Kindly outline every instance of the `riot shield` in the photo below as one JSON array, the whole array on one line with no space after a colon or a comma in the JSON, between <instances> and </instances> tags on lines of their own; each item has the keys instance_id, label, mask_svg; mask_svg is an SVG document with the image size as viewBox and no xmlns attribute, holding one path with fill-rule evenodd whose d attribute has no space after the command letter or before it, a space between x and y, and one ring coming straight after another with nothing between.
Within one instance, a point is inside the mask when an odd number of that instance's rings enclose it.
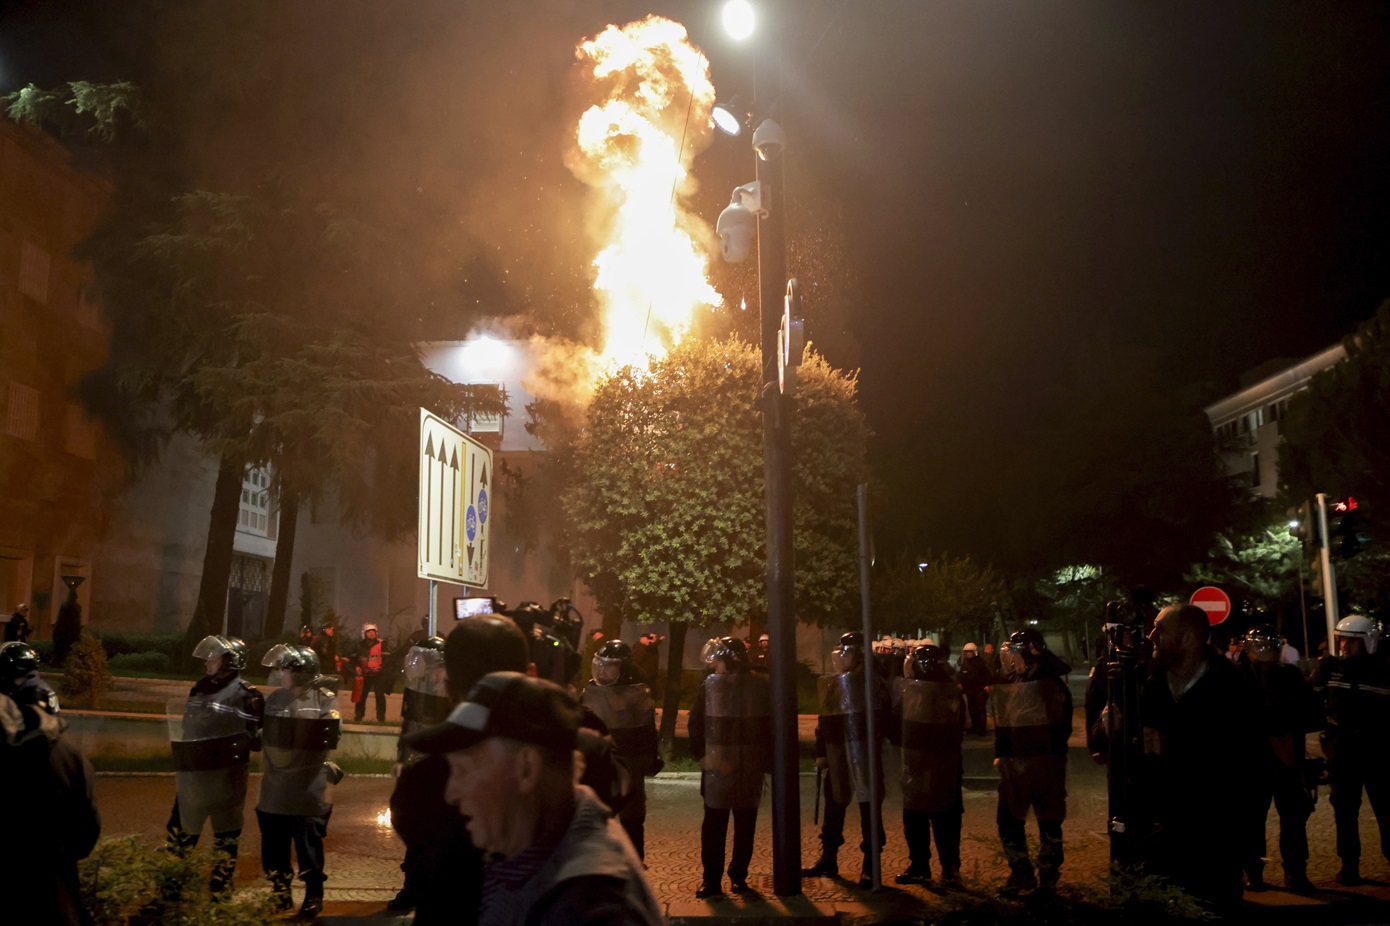
<instances>
[{"instance_id":1,"label":"riot shield","mask_svg":"<svg viewBox=\"0 0 1390 926\"><path fill-rule=\"evenodd\" d=\"M264 772L258 808L269 813L306 816L318 815L326 812L329 773L325 764L340 735L341 721L336 705L336 693L319 689L281 688L267 695L263 736Z\"/></svg>"},{"instance_id":2,"label":"riot shield","mask_svg":"<svg viewBox=\"0 0 1390 926\"><path fill-rule=\"evenodd\" d=\"M173 753L180 826L188 833L197 834L210 819L214 833L241 829L249 760L253 738L249 724L256 720L239 702L240 686L234 682L216 692L171 699L166 706L171 747Z\"/></svg>"},{"instance_id":3,"label":"riot shield","mask_svg":"<svg viewBox=\"0 0 1390 926\"><path fill-rule=\"evenodd\" d=\"M652 726L655 721L655 706L649 687L644 683L605 686L589 682L581 694L582 703L588 707L613 731Z\"/></svg>"},{"instance_id":4,"label":"riot shield","mask_svg":"<svg viewBox=\"0 0 1390 926\"><path fill-rule=\"evenodd\" d=\"M442 651L412 647L404 660L403 669L405 680L402 714L405 722L402 730L406 733L441 722L447 718L450 706L445 685L445 673Z\"/></svg>"},{"instance_id":5,"label":"riot shield","mask_svg":"<svg viewBox=\"0 0 1390 926\"><path fill-rule=\"evenodd\" d=\"M770 770L772 733L770 686L767 678L759 674L737 672L711 675L703 681L706 712L706 750L702 761L704 798L707 806L718 809L754 809L760 804L765 774Z\"/></svg>"},{"instance_id":6,"label":"riot shield","mask_svg":"<svg viewBox=\"0 0 1390 926\"><path fill-rule=\"evenodd\" d=\"M1066 713L1064 698L1058 696L1057 687L1061 682L1051 678L1045 679L995 684L991 690L991 703L996 721L997 752L1000 757L1029 757L1054 754L1065 755L1064 736L1059 737L1062 726L1070 731L1071 719Z\"/></svg>"},{"instance_id":7,"label":"riot shield","mask_svg":"<svg viewBox=\"0 0 1390 926\"><path fill-rule=\"evenodd\" d=\"M820 723L828 760L828 795L838 803L866 802L871 799L872 791L869 773L869 752L867 713L865 707L864 677L861 671L820 677L819 681L821 708Z\"/></svg>"},{"instance_id":8,"label":"riot shield","mask_svg":"<svg viewBox=\"0 0 1390 926\"><path fill-rule=\"evenodd\" d=\"M960 803L961 769L961 747L963 735L964 713L961 690L952 682L906 679L901 687L902 745L902 786L905 809L936 812L955 808Z\"/></svg>"}]
</instances>

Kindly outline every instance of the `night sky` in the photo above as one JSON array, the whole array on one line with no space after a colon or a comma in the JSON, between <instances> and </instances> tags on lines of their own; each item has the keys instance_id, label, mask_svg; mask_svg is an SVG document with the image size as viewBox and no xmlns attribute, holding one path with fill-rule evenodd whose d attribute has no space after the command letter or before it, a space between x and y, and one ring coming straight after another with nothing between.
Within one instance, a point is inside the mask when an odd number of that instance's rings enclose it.
<instances>
[{"instance_id":1,"label":"night sky","mask_svg":"<svg viewBox=\"0 0 1390 926\"><path fill-rule=\"evenodd\" d=\"M796 212L797 184L828 194L844 245L836 259L789 270L813 286L835 276L846 304L808 309L810 331L837 362L860 365L861 396L876 431L875 459L915 542L980 551L965 504L928 504L987 494L1019 431L1042 427L1096 389L1097 358L1143 353L1162 371L1152 389L1194 384L1207 401L1235 389L1240 373L1274 357L1304 357L1345 335L1390 293L1390 9L1382 3L1211 2L835 2L804 0L786 26L784 114L792 145L788 190L793 224L807 229L827 220ZM309 101L342 93L330 78L357 66L380 68L357 117L380 119L380 131L342 141L367 172L405 174L400 186L461 214L449 241L430 229L420 252L463 302L536 317L572 312L585 267L567 248L583 199L561 160L573 45L604 27L657 11L683 22L710 59L720 96L749 91L752 52L720 37L714 3L536 2L497 4L420 1L385 25L371 3L233 3L290 35L315 35L314 16L332 20L321 41L302 41L302 55L330 57L361 16L374 32L369 50L305 72L287 96ZM171 56L167 27L151 36L109 20L113 3L0 3L0 93L34 82L138 76ZM731 186L753 178L748 150L715 146L693 165L715 217ZM401 233L412 230L413 201L401 205Z\"/></svg>"}]
</instances>

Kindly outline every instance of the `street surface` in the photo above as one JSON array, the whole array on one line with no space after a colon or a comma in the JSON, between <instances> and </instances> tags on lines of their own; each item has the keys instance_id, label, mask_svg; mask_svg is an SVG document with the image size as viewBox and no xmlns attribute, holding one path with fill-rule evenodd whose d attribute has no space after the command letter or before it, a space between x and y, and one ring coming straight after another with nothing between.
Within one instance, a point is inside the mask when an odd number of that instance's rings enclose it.
<instances>
[{"instance_id":1,"label":"street surface","mask_svg":"<svg viewBox=\"0 0 1390 926\"><path fill-rule=\"evenodd\" d=\"M402 848L385 815L393 781L388 777L351 776L336 788L327 841L327 897L331 908L349 906L357 913L379 908L400 888ZM696 776L662 777L648 781L647 860L651 882L660 899L690 912L701 877L699 835L702 807ZM1323 891L1311 898L1275 890L1259 895L1247 894L1247 906L1259 906L1265 915L1295 915L1298 922L1326 923L1358 897L1390 902L1390 866L1377 850L1378 836L1368 805L1362 808L1363 874L1371 883L1356 889L1339 888L1332 880L1337 869L1332 814L1323 789L1309 827L1312 855L1307 874ZM1081 748L1073 748L1069 772L1069 817L1064 829L1066 858L1062 871L1062 890L1098 887L1108 864L1104 773ZM1006 876L995 831L991 738L967 737L963 872L968 889L992 893ZM105 835L139 833L160 841L175 789L171 775L100 775L95 786ZM906 867L906 851L901 834L901 801L893 781L896 767L890 754L886 763L890 784L884 812L889 839L883 862L884 883L896 896L913 895L930 904L937 895L922 887L896 888L891 878ZM252 775L237 881L238 888L264 890L254 812L260 777ZM771 821L767 797L758 821L758 842L749 883L757 890L771 895ZM802 885L808 899L834 905L864 901L869 894L843 881L807 878ZM811 824L815 777L801 776L802 858L807 865L818 855L817 828ZM857 813L851 808L846 825L846 843L840 852L841 875L854 880L861 870ZM1212 826L1226 825L1224 793L1240 784L1220 782L1220 770L1213 770ZM1268 880L1276 886L1283 880L1277 857L1277 818L1270 814ZM734 910L745 901L730 899L714 904L714 912ZM1377 918L1390 923L1389 906Z\"/></svg>"}]
</instances>

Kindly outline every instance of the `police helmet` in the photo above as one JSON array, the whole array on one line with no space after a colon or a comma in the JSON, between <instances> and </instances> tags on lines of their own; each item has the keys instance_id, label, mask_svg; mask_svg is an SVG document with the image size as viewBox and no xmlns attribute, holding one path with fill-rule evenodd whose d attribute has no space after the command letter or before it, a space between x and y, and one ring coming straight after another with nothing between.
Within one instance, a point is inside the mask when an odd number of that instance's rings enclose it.
<instances>
[{"instance_id":1,"label":"police helmet","mask_svg":"<svg viewBox=\"0 0 1390 926\"><path fill-rule=\"evenodd\" d=\"M1015 651L1027 656L1035 657L1048 650L1043 636L1036 628L1029 627L1014 632L1009 639L1009 645L1013 647Z\"/></svg>"},{"instance_id":2,"label":"police helmet","mask_svg":"<svg viewBox=\"0 0 1390 926\"><path fill-rule=\"evenodd\" d=\"M853 671L861 667L864 662L864 635L859 632L848 632L841 636L836 646L831 653L831 661L832 667L836 673L843 673Z\"/></svg>"},{"instance_id":3,"label":"police helmet","mask_svg":"<svg viewBox=\"0 0 1390 926\"><path fill-rule=\"evenodd\" d=\"M1335 628L1335 636L1353 639L1360 639L1363 643L1364 649L1367 654L1372 654L1376 653L1380 632L1379 623L1362 615L1350 615L1338 622Z\"/></svg>"},{"instance_id":4,"label":"police helmet","mask_svg":"<svg viewBox=\"0 0 1390 926\"><path fill-rule=\"evenodd\" d=\"M431 636L412 645L403 661L403 672L408 682L415 682L424 677L430 671L441 668L445 665L445 640L438 636Z\"/></svg>"},{"instance_id":5,"label":"police helmet","mask_svg":"<svg viewBox=\"0 0 1390 926\"><path fill-rule=\"evenodd\" d=\"M723 660L729 669L740 668L746 665L747 657L747 647L743 640L732 636L724 636L710 639L702 651L702 656L706 666L711 669L715 668L716 661Z\"/></svg>"},{"instance_id":6,"label":"police helmet","mask_svg":"<svg viewBox=\"0 0 1390 926\"><path fill-rule=\"evenodd\" d=\"M38 653L26 642L12 641L0 646L0 686L6 685L15 679L37 671L38 663Z\"/></svg>"},{"instance_id":7,"label":"police helmet","mask_svg":"<svg viewBox=\"0 0 1390 926\"><path fill-rule=\"evenodd\" d=\"M364 637L368 631L375 631L379 633L378 625L374 623L364 623L362 627L362 633Z\"/></svg>"},{"instance_id":8,"label":"police helmet","mask_svg":"<svg viewBox=\"0 0 1390 926\"><path fill-rule=\"evenodd\" d=\"M937 675L949 668L948 655L944 649L933 644L925 644L914 648L905 660L904 671L908 678L924 679Z\"/></svg>"},{"instance_id":9,"label":"police helmet","mask_svg":"<svg viewBox=\"0 0 1390 926\"><path fill-rule=\"evenodd\" d=\"M1247 652L1251 659L1259 661L1270 661L1278 658L1284 642L1283 638L1269 625L1262 623L1251 625L1244 636Z\"/></svg>"},{"instance_id":10,"label":"police helmet","mask_svg":"<svg viewBox=\"0 0 1390 926\"><path fill-rule=\"evenodd\" d=\"M218 634L205 637L197 645L192 654L195 659L206 660L216 656L222 656L222 669L232 668L238 670L244 669L247 664L247 646L241 639Z\"/></svg>"},{"instance_id":11,"label":"police helmet","mask_svg":"<svg viewBox=\"0 0 1390 926\"><path fill-rule=\"evenodd\" d=\"M263 666L289 671L292 680L295 685L308 685L320 676L320 661L318 656L311 648L300 645L278 644L268 650L262 662Z\"/></svg>"},{"instance_id":12,"label":"police helmet","mask_svg":"<svg viewBox=\"0 0 1390 926\"><path fill-rule=\"evenodd\" d=\"M591 662L592 679L599 685L607 686L616 684L631 669L631 647L620 640L610 640L603 643L596 652Z\"/></svg>"}]
</instances>

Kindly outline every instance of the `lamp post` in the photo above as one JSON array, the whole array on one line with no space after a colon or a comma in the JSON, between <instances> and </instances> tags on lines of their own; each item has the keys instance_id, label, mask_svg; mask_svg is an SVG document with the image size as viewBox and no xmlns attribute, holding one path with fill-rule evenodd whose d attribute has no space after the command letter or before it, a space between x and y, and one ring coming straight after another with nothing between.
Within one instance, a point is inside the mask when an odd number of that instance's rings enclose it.
<instances>
[{"instance_id":1,"label":"lamp post","mask_svg":"<svg viewBox=\"0 0 1390 926\"><path fill-rule=\"evenodd\" d=\"M785 239L784 153L785 140L781 127L769 117L754 125L753 146L756 152L756 190L739 187L727 212L732 232L747 231L750 210L756 217L760 317L761 389L765 462L767 552L766 563L770 675L773 715L772 816L773 842L773 891L781 897L801 894L801 850L795 642L792 495L790 461L791 401L779 384L779 332L783 326L783 303L788 294ZM764 28L767 40L755 63L755 97L774 106L781 93L779 28ZM747 0L734 0L726 8L726 21L745 24L745 36L752 31ZM731 258L730 238L724 234L726 217L721 215L720 226L725 256ZM751 210L743 203L751 198L756 201Z\"/></svg>"}]
</instances>

